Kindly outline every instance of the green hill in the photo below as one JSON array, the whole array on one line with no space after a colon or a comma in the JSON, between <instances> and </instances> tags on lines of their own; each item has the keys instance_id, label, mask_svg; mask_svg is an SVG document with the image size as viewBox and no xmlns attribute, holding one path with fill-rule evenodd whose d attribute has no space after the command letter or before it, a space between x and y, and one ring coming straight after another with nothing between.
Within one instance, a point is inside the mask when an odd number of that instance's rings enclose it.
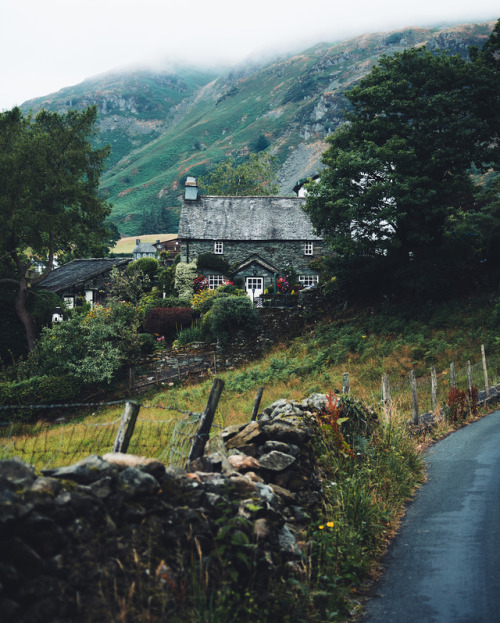
<instances>
[{"instance_id":1,"label":"green hill","mask_svg":"<svg viewBox=\"0 0 500 623\"><path fill-rule=\"evenodd\" d=\"M65 110L70 107L80 108L94 103L98 104L100 129L99 142L111 144L113 151L101 186L113 205L112 219L123 235L132 236L150 233L142 231L145 215L151 215L164 231L176 231L185 175L201 176L226 157L242 158L268 144L278 161L278 176L281 194L290 194L297 180L316 172L326 139L342 121L342 111L346 103L343 92L369 71L382 54L390 54L408 47L425 44L432 49L446 49L453 53L466 54L469 45L481 45L495 25L491 23L467 24L444 29L434 28L410 28L395 32L371 34L336 43L321 43L307 50L255 65L235 66L227 73L182 67L160 71L147 70L102 75L49 96L27 102L22 108Z\"/></svg>"}]
</instances>

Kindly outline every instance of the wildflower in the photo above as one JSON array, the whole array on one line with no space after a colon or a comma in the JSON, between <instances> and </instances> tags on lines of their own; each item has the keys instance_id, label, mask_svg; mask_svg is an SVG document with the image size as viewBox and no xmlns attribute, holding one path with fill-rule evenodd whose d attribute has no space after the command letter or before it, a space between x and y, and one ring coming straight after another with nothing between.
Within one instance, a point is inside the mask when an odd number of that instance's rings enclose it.
<instances>
[{"instance_id":1,"label":"wildflower","mask_svg":"<svg viewBox=\"0 0 500 623\"><path fill-rule=\"evenodd\" d=\"M334 526L334 522L332 521L328 521L330 522L327 522L326 526L329 528L333 528Z\"/></svg>"},{"instance_id":2,"label":"wildflower","mask_svg":"<svg viewBox=\"0 0 500 623\"><path fill-rule=\"evenodd\" d=\"M320 525L319 528L321 530L325 529L324 528L324 525Z\"/></svg>"}]
</instances>

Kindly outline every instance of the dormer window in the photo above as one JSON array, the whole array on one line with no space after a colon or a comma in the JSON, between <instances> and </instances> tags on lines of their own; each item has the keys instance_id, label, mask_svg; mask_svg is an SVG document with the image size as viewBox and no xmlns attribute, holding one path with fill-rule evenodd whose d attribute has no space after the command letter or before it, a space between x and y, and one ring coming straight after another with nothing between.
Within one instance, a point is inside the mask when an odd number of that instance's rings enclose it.
<instances>
[{"instance_id":1,"label":"dormer window","mask_svg":"<svg viewBox=\"0 0 500 623\"><path fill-rule=\"evenodd\" d=\"M214 241L214 254L223 254L223 242L221 241Z\"/></svg>"},{"instance_id":2,"label":"dormer window","mask_svg":"<svg viewBox=\"0 0 500 623\"><path fill-rule=\"evenodd\" d=\"M305 242L304 249L304 255L308 256L312 256L313 254L314 249L313 246L313 242Z\"/></svg>"}]
</instances>

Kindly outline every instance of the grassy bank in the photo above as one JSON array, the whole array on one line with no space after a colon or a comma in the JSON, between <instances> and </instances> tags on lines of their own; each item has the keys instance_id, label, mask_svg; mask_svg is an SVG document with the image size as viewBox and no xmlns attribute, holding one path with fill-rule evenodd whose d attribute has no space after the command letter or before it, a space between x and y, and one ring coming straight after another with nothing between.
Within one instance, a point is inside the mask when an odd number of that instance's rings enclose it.
<instances>
[{"instance_id":1,"label":"grassy bank","mask_svg":"<svg viewBox=\"0 0 500 623\"><path fill-rule=\"evenodd\" d=\"M208 595L198 577L186 590L182 621L201 622L235 620L272 621L279 615L282 621L342 621L359 612L362 594L394 529L404 505L424 477L420 450L425 444L464 424L446 420L424 437L414 435L406 424L410 416L409 370L414 369L420 379L421 412L428 408L430 390L426 380L433 365L439 374L439 405L446 403L450 387L449 364L455 362L459 387L465 386L465 362L470 359L474 368L474 383L482 387L481 343L488 355L490 383L498 379L500 309L485 299L469 298L452 303L407 309L348 309L331 315L289 344L279 346L259 360L219 375L226 381L215 422L220 427L249 422L257 387L264 387L263 406L283 397L300 400L314 392L326 393L342 389L342 374L350 373L351 398L346 407L332 403L335 420L348 418L340 430L356 417L357 401L372 407L379 420L368 435L340 438L326 422L315 450L319 461L325 498L319 514L312 518L300 544L304 554L303 576L269 588L266 595L254 594L251 579L244 589L228 576L222 581L220 593ZM39 422L32 429L12 430L4 454L17 454L40 466L64 444L66 449L61 464L74 462L76 447L84 454L109 451L122 406L76 415L67 413L67 421L47 426ZM140 397L146 408L141 409L138 435L129 451L152 456L161 456L173 425L185 415L178 411L203 411L213 381L209 379L200 383L174 387ZM381 374L389 373L394 404L392 421L385 423L381 414ZM100 445L96 445L95 431L99 431ZM231 547L224 552L230 561ZM120 620L138 620L125 615Z\"/></svg>"}]
</instances>

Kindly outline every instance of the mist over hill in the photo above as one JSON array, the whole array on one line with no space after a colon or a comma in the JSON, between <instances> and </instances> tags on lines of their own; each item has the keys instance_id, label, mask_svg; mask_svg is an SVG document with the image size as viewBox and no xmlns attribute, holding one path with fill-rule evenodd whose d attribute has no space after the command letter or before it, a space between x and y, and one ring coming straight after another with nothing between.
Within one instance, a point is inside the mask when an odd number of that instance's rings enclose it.
<instances>
[{"instance_id":1,"label":"mist over hill","mask_svg":"<svg viewBox=\"0 0 500 623\"><path fill-rule=\"evenodd\" d=\"M444 50L465 56L469 45L483 45L496 22L438 28L408 28L392 32L368 34L337 43L320 43L299 53L284 55L267 61L251 62L226 69L204 69L179 65L108 73L23 104L23 110L44 108L61 111L97 104L99 114L99 144L110 144L113 150L100 186L113 205L112 220L124 236L148 234L146 223L155 223L160 230L176 232L184 182L187 175L201 176L220 161L232 156L237 160L263 148L271 150L277 156L280 193L289 196L297 181L316 172L329 135L342 123L343 111L347 105L344 92L370 71L381 55L394 53L410 47L425 45L432 50Z\"/></svg>"}]
</instances>

